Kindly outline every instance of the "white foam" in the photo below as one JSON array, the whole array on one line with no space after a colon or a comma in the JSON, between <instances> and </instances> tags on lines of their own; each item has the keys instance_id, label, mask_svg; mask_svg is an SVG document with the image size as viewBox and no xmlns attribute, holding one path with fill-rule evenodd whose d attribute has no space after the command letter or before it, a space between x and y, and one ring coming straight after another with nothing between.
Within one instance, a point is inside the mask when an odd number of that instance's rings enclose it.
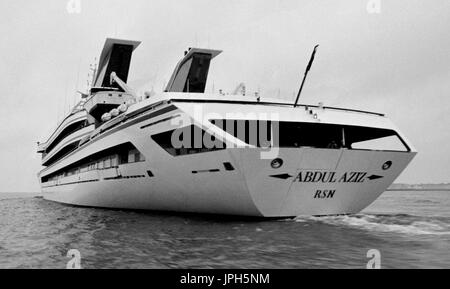
<instances>
[{"instance_id":1,"label":"white foam","mask_svg":"<svg viewBox=\"0 0 450 289\"><path fill-rule=\"evenodd\" d=\"M299 217L294 220L297 222L301 222L301 223L313 221L314 222L319 222L328 224L341 226L342 225L359 228L370 231L388 232L417 235L450 235L450 226L437 220L429 221L414 221L409 224L395 224L396 218L401 218L406 216L391 216L361 215L354 216L346 216L324 217Z\"/></svg>"}]
</instances>

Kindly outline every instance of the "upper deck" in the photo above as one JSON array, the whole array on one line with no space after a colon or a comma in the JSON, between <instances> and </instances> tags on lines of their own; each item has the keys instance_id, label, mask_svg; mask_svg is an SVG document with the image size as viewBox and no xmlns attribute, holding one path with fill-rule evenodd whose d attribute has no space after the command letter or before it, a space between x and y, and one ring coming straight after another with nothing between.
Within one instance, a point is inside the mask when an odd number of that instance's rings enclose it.
<instances>
[{"instance_id":1,"label":"upper deck","mask_svg":"<svg viewBox=\"0 0 450 289\"><path fill-rule=\"evenodd\" d=\"M175 94L171 93L170 98L175 102L217 103L221 103L252 105L250 104L268 106L293 107L292 101L288 101L283 99L272 98L268 98L262 97L259 101L255 98L247 96L237 95L204 94ZM313 108L317 108L329 110L348 112L373 115L384 117L385 115L381 113L369 111L344 108L340 107L324 106L308 104L298 104L297 107L308 110Z\"/></svg>"},{"instance_id":2,"label":"upper deck","mask_svg":"<svg viewBox=\"0 0 450 289\"><path fill-rule=\"evenodd\" d=\"M87 118L87 112L83 109L79 109L79 106L76 106L72 112L58 124L56 128L47 140L47 141L38 144L38 153L45 153L48 148L53 145L61 139L61 136L68 127L77 123L84 122Z\"/></svg>"},{"instance_id":3,"label":"upper deck","mask_svg":"<svg viewBox=\"0 0 450 289\"><path fill-rule=\"evenodd\" d=\"M196 109L200 107L206 113L223 114L246 113L246 116L234 116L235 119L257 120L266 117L266 121L274 119L286 122L332 124L340 125L397 130L390 120L380 113L346 108L304 104L294 107L293 100L287 100L265 96L257 97L246 95L228 95L209 93L205 93L209 71L210 63L222 51L209 49L191 48L185 52L184 56L177 64L164 92L145 98L140 97L126 84L133 52L139 46L140 42L114 39L107 39L100 58L99 69L96 74L89 95L85 95L80 107L75 109L58 127L46 143L40 144L38 150L44 157L57 159L54 155L59 154L58 150L63 150L67 144L75 144L73 150L77 150L90 143L95 141L99 136L119 130L134 118L151 110L158 110L159 104L171 104L197 121L203 121L203 115L198 116Z\"/></svg>"}]
</instances>

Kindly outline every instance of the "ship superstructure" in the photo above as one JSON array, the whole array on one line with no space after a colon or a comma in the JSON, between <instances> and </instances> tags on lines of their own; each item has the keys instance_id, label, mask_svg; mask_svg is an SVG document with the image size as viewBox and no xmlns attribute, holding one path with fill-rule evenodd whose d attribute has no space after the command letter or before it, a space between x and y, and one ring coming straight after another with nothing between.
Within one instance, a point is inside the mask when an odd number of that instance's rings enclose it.
<instances>
[{"instance_id":1,"label":"ship superstructure","mask_svg":"<svg viewBox=\"0 0 450 289\"><path fill-rule=\"evenodd\" d=\"M111 39L107 39L99 61L99 67L91 89L78 105L62 122L46 142L39 145L44 168L38 175L46 199L79 206L238 215L265 217L289 217L301 215L328 215L357 213L369 205L390 186L416 154L414 147L386 116L377 113L330 107L309 105L294 106L289 102L274 98L257 98L243 94L227 95L205 92L211 61L222 52L217 50L194 48L188 50L177 65L165 90L150 97L139 97L127 83L132 54L140 42Z\"/></svg>"}]
</instances>

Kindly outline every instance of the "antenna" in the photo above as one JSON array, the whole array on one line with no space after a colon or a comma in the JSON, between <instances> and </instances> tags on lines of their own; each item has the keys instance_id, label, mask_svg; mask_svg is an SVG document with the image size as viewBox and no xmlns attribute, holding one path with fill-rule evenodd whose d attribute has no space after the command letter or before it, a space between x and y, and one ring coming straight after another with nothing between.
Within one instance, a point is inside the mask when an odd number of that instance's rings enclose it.
<instances>
[{"instance_id":1,"label":"antenna","mask_svg":"<svg viewBox=\"0 0 450 289\"><path fill-rule=\"evenodd\" d=\"M63 116L63 120L65 116L66 115L67 103L67 94L68 84L68 80L66 76L65 88L64 95L64 103Z\"/></svg>"},{"instance_id":2,"label":"antenna","mask_svg":"<svg viewBox=\"0 0 450 289\"><path fill-rule=\"evenodd\" d=\"M76 85L76 89L77 89L79 85L80 71L81 61L81 57L80 57L78 62L77 71Z\"/></svg>"},{"instance_id":3,"label":"antenna","mask_svg":"<svg viewBox=\"0 0 450 289\"><path fill-rule=\"evenodd\" d=\"M88 95L90 90L94 84L95 83L95 79L97 72L98 67L96 61L97 63L97 58L94 58L94 63L91 63L89 66L89 71L87 76L88 78L86 81L87 86L86 88L87 92L86 95ZM84 94L82 93L81 93L82 95Z\"/></svg>"},{"instance_id":4,"label":"antenna","mask_svg":"<svg viewBox=\"0 0 450 289\"><path fill-rule=\"evenodd\" d=\"M305 81L309 71L310 70L314 60L317 48L320 46L318 45L317 44L314 48L310 61L308 65L304 74L303 80L301 86L297 95L297 96L296 100L294 104L294 108L297 107L298 101L300 97Z\"/></svg>"},{"instance_id":5,"label":"antenna","mask_svg":"<svg viewBox=\"0 0 450 289\"><path fill-rule=\"evenodd\" d=\"M60 115L60 105L61 107L60 103L61 103L60 97L57 97L57 119L56 123L59 123Z\"/></svg>"},{"instance_id":6,"label":"antenna","mask_svg":"<svg viewBox=\"0 0 450 289\"><path fill-rule=\"evenodd\" d=\"M96 75L97 71L97 58L94 58L94 63L92 64L90 64L90 70L92 73L91 86L94 85Z\"/></svg>"}]
</instances>

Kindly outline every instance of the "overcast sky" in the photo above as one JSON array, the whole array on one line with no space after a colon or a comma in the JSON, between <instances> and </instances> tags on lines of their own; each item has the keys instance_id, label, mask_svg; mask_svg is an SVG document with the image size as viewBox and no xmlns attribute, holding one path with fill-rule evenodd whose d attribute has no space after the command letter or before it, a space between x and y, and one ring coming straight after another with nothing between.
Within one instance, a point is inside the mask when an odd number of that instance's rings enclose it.
<instances>
[{"instance_id":1,"label":"overcast sky","mask_svg":"<svg viewBox=\"0 0 450 289\"><path fill-rule=\"evenodd\" d=\"M213 61L208 88L232 90L241 82L245 82L249 92L260 90L262 97L268 96L294 100L293 93L298 89L302 74L315 44L320 44L316 60L304 90L301 102L313 104L320 102L330 105L376 111L386 113L408 137L420 152L397 181L410 183L433 182L450 182L450 1L446 0L380 0L380 13L370 13L367 9L368 0L317 1L283 0L226 1L198 0L193 1L103 0L81 0L81 13L68 13L66 0L1 0L0 5L0 84L0 191L39 191L36 174L40 169L40 157L36 153L36 141L45 141L48 135L75 101L75 90L85 88L89 64L99 55L106 37L114 37L143 41L133 57L129 82L139 89L160 91L186 47L196 46L220 49L225 52ZM378 7L373 6L370 12L377 12Z\"/></svg>"}]
</instances>

